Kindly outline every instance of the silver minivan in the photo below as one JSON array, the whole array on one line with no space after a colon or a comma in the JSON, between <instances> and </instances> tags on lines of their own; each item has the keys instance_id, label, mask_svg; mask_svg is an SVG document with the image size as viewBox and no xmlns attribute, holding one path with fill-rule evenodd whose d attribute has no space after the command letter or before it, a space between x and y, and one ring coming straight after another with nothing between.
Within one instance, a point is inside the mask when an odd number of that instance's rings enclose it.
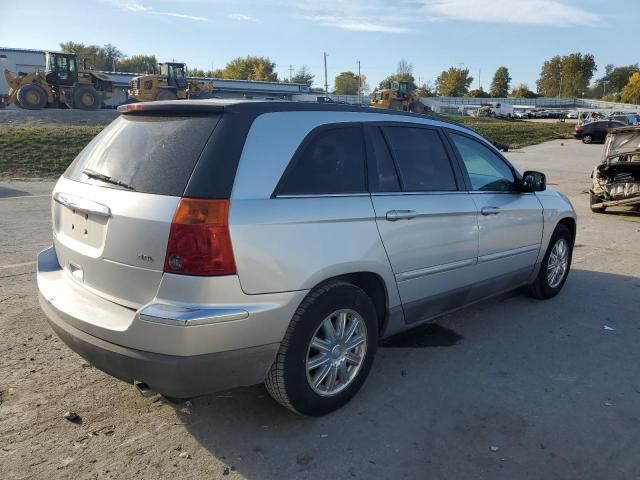
<instances>
[{"instance_id":1,"label":"silver minivan","mask_svg":"<svg viewBox=\"0 0 640 480\"><path fill-rule=\"evenodd\" d=\"M576 229L576 215L566 196L547 189L543 173L517 171L488 141L460 124L425 116L332 104L206 100L144 103L121 107L121 115L89 143L56 184L52 198L53 246L39 254L37 279L42 307L53 329L69 347L100 369L127 382L138 383L171 398L180 399L263 382L276 401L300 415L319 416L341 407L355 395L369 374L378 340L418 325L476 301L522 286L537 298L553 298L562 288L569 272Z\"/></svg>"}]
</instances>

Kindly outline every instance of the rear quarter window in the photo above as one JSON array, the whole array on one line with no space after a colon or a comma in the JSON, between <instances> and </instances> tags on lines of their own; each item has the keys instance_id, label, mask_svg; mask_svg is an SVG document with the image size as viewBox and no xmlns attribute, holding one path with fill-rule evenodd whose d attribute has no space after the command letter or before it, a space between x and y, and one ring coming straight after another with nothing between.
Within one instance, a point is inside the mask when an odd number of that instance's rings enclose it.
<instances>
[{"instance_id":1,"label":"rear quarter window","mask_svg":"<svg viewBox=\"0 0 640 480\"><path fill-rule=\"evenodd\" d=\"M121 115L109 125L86 146L65 172L64 176L72 180L87 183L95 183L105 187L130 189L134 191L172 196L182 196L190 177L203 149L220 118L220 114L159 115L149 114ZM90 172L108 177L121 185L103 182L82 172Z\"/></svg>"},{"instance_id":2,"label":"rear quarter window","mask_svg":"<svg viewBox=\"0 0 640 480\"><path fill-rule=\"evenodd\" d=\"M365 159L363 135L360 126L346 126L324 128L319 131L313 132L305 140L287 168L276 190L276 195L309 195L365 193L367 189L365 175Z\"/></svg>"}]
</instances>

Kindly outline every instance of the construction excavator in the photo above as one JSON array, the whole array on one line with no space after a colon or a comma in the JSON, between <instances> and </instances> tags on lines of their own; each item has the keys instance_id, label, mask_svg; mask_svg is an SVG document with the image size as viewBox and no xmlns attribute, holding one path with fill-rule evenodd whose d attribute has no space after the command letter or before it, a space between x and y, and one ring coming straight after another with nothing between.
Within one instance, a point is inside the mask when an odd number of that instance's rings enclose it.
<instances>
[{"instance_id":1,"label":"construction excavator","mask_svg":"<svg viewBox=\"0 0 640 480\"><path fill-rule=\"evenodd\" d=\"M71 53L46 52L45 61L45 71L29 72L19 72L15 75L6 68L4 72L5 78L10 88L6 103L13 103L21 108L32 110L38 110L46 108L69 108L85 110L95 110L103 106L104 102L114 97L113 83L109 76L102 73L86 69L86 64L80 71L78 67L77 56Z\"/></svg>"},{"instance_id":2,"label":"construction excavator","mask_svg":"<svg viewBox=\"0 0 640 480\"><path fill-rule=\"evenodd\" d=\"M128 99L129 102L142 102L160 100L179 100L193 98L211 98L213 90L212 84L198 81L191 81L187 80L185 74L187 66L183 63L170 62L166 63L161 63L157 66L152 66L152 73L136 77L129 82Z\"/></svg>"},{"instance_id":3,"label":"construction excavator","mask_svg":"<svg viewBox=\"0 0 640 480\"><path fill-rule=\"evenodd\" d=\"M387 88L381 89L377 89L374 93L369 103L371 107L402 111L408 111L423 114L427 111L427 107L421 102L415 92L410 91L408 81L399 81L397 82L390 82Z\"/></svg>"}]
</instances>

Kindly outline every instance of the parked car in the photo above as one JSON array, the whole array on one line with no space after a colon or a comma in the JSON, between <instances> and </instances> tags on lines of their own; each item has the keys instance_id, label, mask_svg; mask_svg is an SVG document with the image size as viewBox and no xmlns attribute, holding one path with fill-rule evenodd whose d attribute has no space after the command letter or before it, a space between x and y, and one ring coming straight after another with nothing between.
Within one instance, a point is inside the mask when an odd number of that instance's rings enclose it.
<instances>
[{"instance_id":1,"label":"parked car","mask_svg":"<svg viewBox=\"0 0 640 480\"><path fill-rule=\"evenodd\" d=\"M613 120L599 120L580 125L576 125L574 133L574 138L582 140L583 143L588 144L595 142L603 142L607 135L609 129L625 126L625 124L619 121Z\"/></svg>"},{"instance_id":2,"label":"parked car","mask_svg":"<svg viewBox=\"0 0 640 480\"><path fill-rule=\"evenodd\" d=\"M566 118L569 119L578 119L578 112L576 111L570 111L566 114Z\"/></svg>"},{"instance_id":3,"label":"parked car","mask_svg":"<svg viewBox=\"0 0 640 480\"><path fill-rule=\"evenodd\" d=\"M636 125L640 124L640 115L636 114L626 114L622 115L615 115L606 118L612 120L619 121L627 125Z\"/></svg>"},{"instance_id":4,"label":"parked car","mask_svg":"<svg viewBox=\"0 0 640 480\"><path fill-rule=\"evenodd\" d=\"M623 206L640 205L640 126L630 126L611 130L606 138L604 155L600 164L594 168L591 175L592 181L592 187L590 193L590 206L592 211L596 213L603 213L607 207L616 206Z\"/></svg>"},{"instance_id":5,"label":"parked car","mask_svg":"<svg viewBox=\"0 0 640 480\"><path fill-rule=\"evenodd\" d=\"M275 400L300 415L318 416L339 408L353 397L368 377L379 340L481 299L525 285L535 298L551 298L560 292L569 274L576 229L576 215L567 197L546 188L544 173L519 171L480 135L459 124L408 113L307 103L203 100L141 103L120 107L122 115L90 142L54 186L52 204L54 245L37 255L37 278L41 304L53 329L66 344L98 368L118 378L177 399L263 382Z\"/></svg>"}]
</instances>

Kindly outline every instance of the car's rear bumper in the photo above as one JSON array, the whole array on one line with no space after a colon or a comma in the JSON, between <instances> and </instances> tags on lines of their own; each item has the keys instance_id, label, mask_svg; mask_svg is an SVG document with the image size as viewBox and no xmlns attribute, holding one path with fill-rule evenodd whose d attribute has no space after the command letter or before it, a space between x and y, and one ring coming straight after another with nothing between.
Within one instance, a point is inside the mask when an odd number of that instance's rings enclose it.
<instances>
[{"instance_id":1,"label":"car's rear bumper","mask_svg":"<svg viewBox=\"0 0 640 480\"><path fill-rule=\"evenodd\" d=\"M98 368L116 377L129 382L137 381L145 383L153 390L174 397L190 397L235 387L260 383L264 378L276 354L289 322L304 295L305 291L259 295L243 295L237 279L220 279L213 289L207 278L170 278L163 282L155 299L137 310L119 305L92 292L76 281L60 266L54 248L39 253L37 276L41 307L46 314L53 329L68 346Z\"/></svg>"},{"instance_id":2,"label":"car's rear bumper","mask_svg":"<svg viewBox=\"0 0 640 480\"><path fill-rule=\"evenodd\" d=\"M130 383L137 381L147 384L150 389L168 396L179 398L187 398L214 392L238 386L247 386L262 382L279 348L279 344L272 344L238 350L191 356L168 355L146 352L117 345L90 335L70 325L65 319L65 315L40 295L40 303L43 310L47 315L50 326L65 344L97 368L117 378Z\"/></svg>"}]
</instances>

